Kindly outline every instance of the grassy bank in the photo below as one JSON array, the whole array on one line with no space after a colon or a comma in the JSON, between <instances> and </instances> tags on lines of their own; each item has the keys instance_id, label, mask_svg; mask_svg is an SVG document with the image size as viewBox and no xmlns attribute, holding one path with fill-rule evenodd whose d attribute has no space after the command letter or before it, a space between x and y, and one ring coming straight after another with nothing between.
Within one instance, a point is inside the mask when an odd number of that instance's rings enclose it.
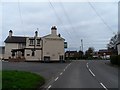
<instances>
[{"instance_id":1,"label":"grassy bank","mask_svg":"<svg viewBox=\"0 0 120 90\"><path fill-rule=\"evenodd\" d=\"M10 90L15 89L21 90L24 89L36 89L41 86L45 83L45 79L43 77L33 73L21 71L2 71L2 89L5 90L7 88L8 89L12 89Z\"/></svg>"}]
</instances>

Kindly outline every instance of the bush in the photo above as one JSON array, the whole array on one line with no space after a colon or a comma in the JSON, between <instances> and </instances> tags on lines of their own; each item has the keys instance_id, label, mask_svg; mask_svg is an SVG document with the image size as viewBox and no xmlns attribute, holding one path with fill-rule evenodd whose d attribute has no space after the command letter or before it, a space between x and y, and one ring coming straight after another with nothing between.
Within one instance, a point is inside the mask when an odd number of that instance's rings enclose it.
<instances>
[{"instance_id":1,"label":"bush","mask_svg":"<svg viewBox=\"0 0 120 90\"><path fill-rule=\"evenodd\" d=\"M120 55L118 55L118 64L120 67Z\"/></svg>"},{"instance_id":2,"label":"bush","mask_svg":"<svg viewBox=\"0 0 120 90\"><path fill-rule=\"evenodd\" d=\"M118 55L112 55L110 58L110 62L113 64L118 64Z\"/></svg>"}]
</instances>

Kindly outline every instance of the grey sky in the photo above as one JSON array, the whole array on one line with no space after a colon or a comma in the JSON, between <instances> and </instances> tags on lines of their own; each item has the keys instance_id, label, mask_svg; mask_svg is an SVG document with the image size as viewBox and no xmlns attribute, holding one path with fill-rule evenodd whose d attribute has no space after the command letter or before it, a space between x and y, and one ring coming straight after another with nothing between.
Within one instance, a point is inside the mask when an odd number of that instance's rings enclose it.
<instances>
[{"instance_id":1,"label":"grey sky","mask_svg":"<svg viewBox=\"0 0 120 90\"><path fill-rule=\"evenodd\" d=\"M51 2L54 7L54 10L53 8L50 4L49 2L24 2L20 3L16 2L5 2L3 3L2 4L2 41L0 45L2 45L4 40L8 36L8 32L10 29L13 30L14 35L30 36L34 36L34 33L38 27L39 29L39 36L43 36L50 33L50 29L52 25L56 25L58 29L58 33L60 33L65 39L68 43L68 50L79 50L80 48L80 40L83 39L84 45L84 50L85 50L89 47L93 47L97 50L106 48L106 46L112 36L114 36L113 32L117 34L118 28L118 3L116 2L91 2L92 5L100 16L101 17L98 16L95 11L91 7L88 2ZM103 22L100 17L106 22L112 30L109 29ZM64 13L67 13L69 19L68 21L66 14Z\"/></svg>"}]
</instances>

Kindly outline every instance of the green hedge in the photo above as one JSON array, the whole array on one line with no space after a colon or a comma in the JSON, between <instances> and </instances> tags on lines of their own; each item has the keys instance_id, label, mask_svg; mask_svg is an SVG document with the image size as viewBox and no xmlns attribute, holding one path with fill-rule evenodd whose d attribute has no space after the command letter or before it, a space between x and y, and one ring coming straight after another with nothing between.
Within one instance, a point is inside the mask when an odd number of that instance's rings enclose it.
<instances>
[{"instance_id":1,"label":"green hedge","mask_svg":"<svg viewBox=\"0 0 120 90\"><path fill-rule=\"evenodd\" d=\"M120 65L120 55L113 55L110 57L110 61L112 64L119 65Z\"/></svg>"},{"instance_id":2,"label":"green hedge","mask_svg":"<svg viewBox=\"0 0 120 90\"><path fill-rule=\"evenodd\" d=\"M120 55L118 55L118 64L120 67Z\"/></svg>"}]
</instances>

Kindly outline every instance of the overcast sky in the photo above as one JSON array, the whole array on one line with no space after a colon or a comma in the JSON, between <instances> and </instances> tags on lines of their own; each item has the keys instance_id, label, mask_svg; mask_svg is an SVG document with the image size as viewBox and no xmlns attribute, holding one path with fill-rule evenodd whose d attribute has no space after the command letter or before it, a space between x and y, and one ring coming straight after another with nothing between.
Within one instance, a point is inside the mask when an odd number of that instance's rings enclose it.
<instances>
[{"instance_id":1,"label":"overcast sky","mask_svg":"<svg viewBox=\"0 0 120 90\"><path fill-rule=\"evenodd\" d=\"M58 35L60 33L63 38L68 42L68 50L79 50L80 48L81 43L81 39L83 39L84 45L84 51L90 47L94 47L96 51L97 50L106 48L106 46L108 43L110 39L110 38L115 35L113 34L118 32L118 2L116 2L120 0L115 0L115 2L52 2L52 0L48 0L48 2L3 2L1 11L2 24L0 24L1 30L2 37L0 45L4 45L3 41L5 40L8 35L9 30L13 30L13 35L22 36L34 36L34 32L39 28L39 36L43 36L49 34L50 34L50 29L52 25L56 25L58 29L57 31Z\"/></svg>"}]
</instances>

